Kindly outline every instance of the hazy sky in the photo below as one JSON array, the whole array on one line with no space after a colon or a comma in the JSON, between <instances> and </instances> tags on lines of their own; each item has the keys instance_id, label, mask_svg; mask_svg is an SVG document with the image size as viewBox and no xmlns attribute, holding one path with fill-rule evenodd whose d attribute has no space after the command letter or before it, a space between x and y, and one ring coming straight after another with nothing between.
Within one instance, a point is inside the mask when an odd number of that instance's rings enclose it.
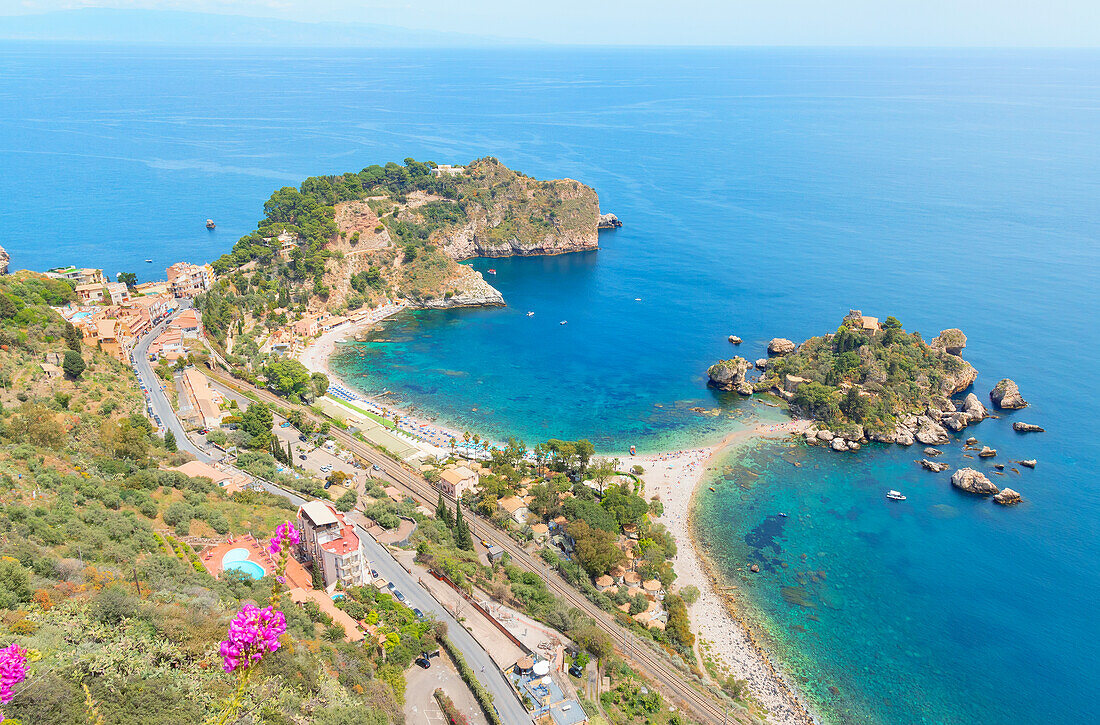
<instances>
[{"instance_id":1,"label":"hazy sky","mask_svg":"<svg viewBox=\"0 0 1100 725\"><path fill-rule=\"evenodd\" d=\"M1100 46L1100 0L552 0L545 2L526 0L0 0L0 14L21 14L85 6L160 8L283 18L306 21L357 21L562 43L718 45L857 45Z\"/></svg>"}]
</instances>

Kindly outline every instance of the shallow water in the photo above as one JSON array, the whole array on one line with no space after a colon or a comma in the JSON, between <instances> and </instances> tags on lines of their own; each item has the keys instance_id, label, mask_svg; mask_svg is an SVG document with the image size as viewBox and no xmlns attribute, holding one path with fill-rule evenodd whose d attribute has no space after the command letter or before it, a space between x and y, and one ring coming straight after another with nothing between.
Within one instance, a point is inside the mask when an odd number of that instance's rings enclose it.
<instances>
[{"instance_id":1,"label":"shallow water","mask_svg":"<svg viewBox=\"0 0 1100 725\"><path fill-rule=\"evenodd\" d=\"M1004 420L983 422L973 433L1009 458L1038 457L1038 469L1008 475L1026 502L1011 511L956 494L941 476L915 468L916 450L868 448L855 457L765 446L748 457L759 476L747 490L727 481L699 490L699 532L731 576L750 559L766 565L746 593L757 620L835 722L1076 723L1091 720L1100 636L1093 611L1100 593L1096 464L1100 431L1089 405L1100 349L1093 311L1100 308L1100 53L1072 51L656 51L550 50L523 52L193 51L3 44L0 51L0 233L15 269L78 263L155 278L177 259L208 261L251 230L271 189L311 174L342 171L406 156L460 163L489 153L535 177L572 177L592 185L626 226L601 236L601 251L546 259L474 261L504 293L509 308L402 315L384 330L391 342L363 345L335 364L368 391L392 390L399 401L494 437L589 437L602 450L681 448L715 440L761 408L705 389L705 368L724 355L759 357L771 336L800 339L834 329L850 306L881 317L892 314L928 337L949 326L966 331L980 398L1004 375L1015 378L1033 407L1012 417L1044 425L1050 433L1017 437ZM903 489L910 500L891 505L881 497L887 488ZM825 572L825 579L798 581L798 571ZM739 349L725 342L730 333L745 338Z\"/></svg>"}]
</instances>

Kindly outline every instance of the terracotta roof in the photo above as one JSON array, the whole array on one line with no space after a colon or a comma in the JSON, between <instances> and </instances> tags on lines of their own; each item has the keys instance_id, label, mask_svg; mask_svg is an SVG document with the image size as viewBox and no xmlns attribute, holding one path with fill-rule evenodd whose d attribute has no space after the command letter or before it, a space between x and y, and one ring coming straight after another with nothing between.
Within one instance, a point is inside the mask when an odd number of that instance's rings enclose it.
<instances>
[{"instance_id":1,"label":"terracotta roof","mask_svg":"<svg viewBox=\"0 0 1100 725\"><path fill-rule=\"evenodd\" d=\"M651 579L644 582L642 587L648 592L656 592L661 590L662 586L660 581L655 579Z\"/></svg>"},{"instance_id":2,"label":"terracotta roof","mask_svg":"<svg viewBox=\"0 0 1100 725\"><path fill-rule=\"evenodd\" d=\"M610 576L606 575L601 575L595 582L597 586L602 587L607 587L613 584L614 580Z\"/></svg>"}]
</instances>

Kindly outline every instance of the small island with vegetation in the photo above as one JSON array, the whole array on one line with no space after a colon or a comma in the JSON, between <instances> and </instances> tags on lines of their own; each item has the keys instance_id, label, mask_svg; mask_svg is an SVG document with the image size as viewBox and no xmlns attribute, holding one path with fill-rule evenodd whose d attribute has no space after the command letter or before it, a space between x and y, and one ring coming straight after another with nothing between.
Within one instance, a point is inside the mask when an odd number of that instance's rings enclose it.
<instances>
[{"instance_id":1,"label":"small island with vegetation","mask_svg":"<svg viewBox=\"0 0 1100 725\"><path fill-rule=\"evenodd\" d=\"M959 405L949 397L972 385L978 372L960 356L967 337L958 329L944 330L929 343L916 332L908 333L894 316L881 321L852 309L834 333L813 337L797 346L787 340L776 338L768 345L771 357L756 361L755 366L739 356L716 363L707 371L711 385L746 395L771 390L797 410L822 424L821 429L807 433L807 439L826 441L836 450L856 450L869 440L910 445L917 441L931 446L948 442L947 428L958 431L987 417L986 409L972 392ZM745 378L753 366L763 372L755 382Z\"/></svg>"}]
</instances>

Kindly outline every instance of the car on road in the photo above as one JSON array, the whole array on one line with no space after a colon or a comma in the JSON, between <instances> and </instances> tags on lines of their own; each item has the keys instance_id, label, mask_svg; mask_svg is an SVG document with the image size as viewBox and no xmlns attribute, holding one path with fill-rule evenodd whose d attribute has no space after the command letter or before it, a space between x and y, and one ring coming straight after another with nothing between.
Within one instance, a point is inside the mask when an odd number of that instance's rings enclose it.
<instances>
[{"instance_id":1,"label":"car on road","mask_svg":"<svg viewBox=\"0 0 1100 725\"><path fill-rule=\"evenodd\" d=\"M418 608L413 608L412 610L415 616L419 619L423 619L424 615L422 611Z\"/></svg>"},{"instance_id":2,"label":"car on road","mask_svg":"<svg viewBox=\"0 0 1100 725\"><path fill-rule=\"evenodd\" d=\"M376 471L380 471L382 470L380 466L377 464L373 464L372 466L372 470Z\"/></svg>"},{"instance_id":3,"label":"car on road","mask_svg":"<svg viewBox=\"0 0 1100 725\"><path fill-rule=\"evenodd\" d=\"M306 454L299 454L298 458L299 457L302 460L308 460L308 458Z\"/></svg>"}]
</instances>

